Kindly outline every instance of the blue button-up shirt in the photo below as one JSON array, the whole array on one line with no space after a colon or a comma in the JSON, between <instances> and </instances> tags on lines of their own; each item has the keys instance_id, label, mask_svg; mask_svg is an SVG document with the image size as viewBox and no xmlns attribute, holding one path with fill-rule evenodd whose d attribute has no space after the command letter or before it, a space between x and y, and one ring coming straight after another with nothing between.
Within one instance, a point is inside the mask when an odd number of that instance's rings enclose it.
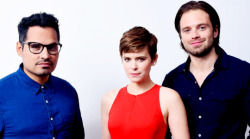
<instances>
[{"instance_id":1,"label":"blue button-up shirt","mask_svg":"<svg viewBox=\"0 0 250 139\"><path fill-rule=\"evenodd\" d=\"M196 81L196 80L192 73L189 70L190 58L183 64L179 66L168 74L166 76L163 83L163 86L169 87L175 90L179 93L183 100L187 113L190 132L191 138L214 139L244 139L247 126L247 124L250 125L250 64L228 55L220 47L217 52L219 55L214 65L214 69L206 78L200 88Z\"/></svg>"},{"instance_id":2,"label":"blue button-up shirt","mask_svg":"<svg viewBox=\"0 0 250 139\"><path fill-rule=\"evenodd\" d=\"M22 69L22 63L19 69L15 72L7 76L0 80L0 138L3 139L73 139L84 139L84 131L83 127L82 120L79 108L78 97L76 92L74 88L67 82L54 76L50 75L49 80L45 84L41 85L34 81L25 74Z\"/></svg>"}]
</instances>

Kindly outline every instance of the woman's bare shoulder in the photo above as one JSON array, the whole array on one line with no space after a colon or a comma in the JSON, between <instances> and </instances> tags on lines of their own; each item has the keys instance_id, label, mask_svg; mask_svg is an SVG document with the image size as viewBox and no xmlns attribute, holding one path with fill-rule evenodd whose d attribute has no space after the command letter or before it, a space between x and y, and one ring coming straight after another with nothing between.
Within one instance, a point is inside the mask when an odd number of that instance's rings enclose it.
<instances>
[{"instance_id":1,"label":"woman's bare shoulder","mask_svg":"<svg viewBox=\"0 0 250 139\"><path fill-rule=\"evenodd\" d=\"M113 102L115 99L120 89L115 89L113 90L112 90L106 93L102 98L102 104L108 104L106 105L113 103Z\"/></svg>"},{"instance_id":2,"label":"woman's bare shoulder","mask_svg":"<svg viewBox=\"0 0 250 139\"><path fill-rule=\"evenodd\" d=\"M160 90L160 94L161 98L167 101L167 102L180 101L181 101L181 98L179 94L174 90L170 88L166 87L161 87Z\"/></svg>"}]
</instances>

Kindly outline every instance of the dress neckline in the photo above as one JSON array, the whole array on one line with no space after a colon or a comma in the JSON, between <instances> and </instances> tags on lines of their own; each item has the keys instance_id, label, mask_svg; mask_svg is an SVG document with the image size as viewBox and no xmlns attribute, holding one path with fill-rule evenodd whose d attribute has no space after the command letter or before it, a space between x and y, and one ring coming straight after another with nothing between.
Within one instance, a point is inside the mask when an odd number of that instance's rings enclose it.
<instances>
[{"instance_id":1,"label":"dress neckline","mask_svg":"<svg viewBox=\"0 0 250 139\"><path fill-rule=\"evenodd\" d=\"M156 87L157 86L159 85L155 84L150 88L150 89L140 94L137 94L137 95L129 93L127 89L128 86L126 86L126 92L128 95L135 96L135 97L140 96L146 94Z\"/></svg>"}]
</instances>

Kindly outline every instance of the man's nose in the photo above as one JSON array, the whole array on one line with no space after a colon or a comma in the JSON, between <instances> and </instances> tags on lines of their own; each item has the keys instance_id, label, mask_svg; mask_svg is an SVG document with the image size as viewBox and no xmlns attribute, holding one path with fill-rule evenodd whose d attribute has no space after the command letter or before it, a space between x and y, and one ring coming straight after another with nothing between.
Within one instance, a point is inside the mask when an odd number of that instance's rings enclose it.
<instances>
[{"instance_id":1,"label":"man's nose","mask_svg":"<svg viewBox=\"0 0 250 139\"><path fill-rule=\"evenodd\" d=\"M47 47L44 47L44 48L41 53L41 57L44 59L48 59L50 56L49 52L48 51Z\"/></svg>"},{"instance_id":2,"label":"man's nose","mask_svg":"<svg viewBox=\"0 0 250 139\"><path fill-rule=\"evenodd\" d=\"M200 38L200 34L199 34L198 30L194 30L191 32L192 38L193 39Z\"/></svg>"}]
</instances>

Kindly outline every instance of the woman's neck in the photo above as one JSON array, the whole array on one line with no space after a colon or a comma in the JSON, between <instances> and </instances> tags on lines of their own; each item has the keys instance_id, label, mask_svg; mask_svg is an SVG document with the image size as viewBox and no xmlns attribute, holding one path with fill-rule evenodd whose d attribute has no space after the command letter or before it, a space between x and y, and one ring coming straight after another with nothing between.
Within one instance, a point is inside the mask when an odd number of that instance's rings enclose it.
<instances>
[{"instance_id":1,"label":"woman's neck","mask_svg":"<svg viewBox=\"0 0 250 139\"><path fill-rule=\"evenodd\" d=\"M142 94L147 91L151 89L155 84L151 79L150 80L138 83L138 82L136 83L132 82L127 86L127 90L130 94L137 95Z\"/></svg>"}]
</instances>

